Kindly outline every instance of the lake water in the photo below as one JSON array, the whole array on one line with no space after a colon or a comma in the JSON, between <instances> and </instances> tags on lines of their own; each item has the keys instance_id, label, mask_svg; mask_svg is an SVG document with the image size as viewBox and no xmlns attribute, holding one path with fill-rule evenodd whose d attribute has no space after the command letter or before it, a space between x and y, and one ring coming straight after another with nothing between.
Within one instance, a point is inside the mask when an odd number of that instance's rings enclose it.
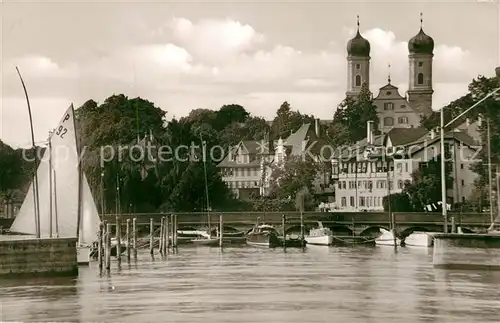
<instances>
[{"instance_id":1,"label":"lake water","mask_svg":"<svg viewBox=\"0 0 500 323\"><path fill-rule=\"evenodd\" d=\"M225 248L222 253L218 248L185 246L163 260L158 257L153 262L148 254L140 254L137 263L128 264L124 261L120 270L115 262L110 274L100 276L97 266L81 267L79 278L9 279L0 280L0 321L102 322L267 322L271 323L356 322L406 323L413 322L500 322L500 272L449 271L432 269L432 252L425 249L400 249L396 252L392 247L357 248L309 247L304 251L242 247Z\"/></svg>"}]
</instances>

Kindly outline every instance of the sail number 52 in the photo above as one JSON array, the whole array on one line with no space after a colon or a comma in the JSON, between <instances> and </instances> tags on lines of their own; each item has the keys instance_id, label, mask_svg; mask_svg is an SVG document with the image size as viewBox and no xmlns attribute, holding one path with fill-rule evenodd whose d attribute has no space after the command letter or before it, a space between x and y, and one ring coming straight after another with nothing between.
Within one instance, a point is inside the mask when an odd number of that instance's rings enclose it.
<instances>
[{"instance_id":1,"label":"sail number 52","mask_svg":"<svg viewBox=\"0 0 500 323\"><path fill-rule=\"evenodd\" d=\"M60 137L60 138L64 138L64 136L67 132L67 129L65 127L61 126L60 125L56 131L56 135Z\"/></svg>"}]
</instances>

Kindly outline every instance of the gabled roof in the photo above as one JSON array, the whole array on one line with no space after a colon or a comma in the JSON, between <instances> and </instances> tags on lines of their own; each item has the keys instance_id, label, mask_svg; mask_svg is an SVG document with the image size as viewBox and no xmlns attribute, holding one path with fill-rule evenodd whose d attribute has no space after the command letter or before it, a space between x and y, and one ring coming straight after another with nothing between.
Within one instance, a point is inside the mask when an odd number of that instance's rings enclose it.
<instances>
[{"instance_id":1,"label":"gabled roof","mask_svg":"<svg viewBox=\"0 0 500 323\"><path fill-rule=\"evenodd\" d=\"M424 128L392 128L387 134L384 140L384 145L386 145L389 138L393 146L403 145L415 141L424 136L428 133L428 130Z\"/></svg>"},{"instance_id":2,"label":"gabled roof","mask_svg":"<svg viewBox=\"0 0 500 323\"><path fill-rule=\"evenodd\" d=\"M379 89L379 93L378 94L374 99L375 100L388 99L386 100L397 99L404 99L404 97L400 95L398 87L392 85L389 80L389 83ZM389 95L384 94L388 91L392 93Z\"/></svg>"},{"instance_id":3,"label":"gabled roof","mask_svg":"<svg viewBox=\"0 0 500 323\"><path fill-rule=\"evenodd\" d=\"M444 134L444 139L448 141L453 140L458 142L473 149L478 149L478 146L475 140L465 132L461 131L450 131ZM406 148L412 147L411 153L415 153L440 141L440 137L439 134L435 134L433 139L430 131L429 133L415 141L405 144Z\"/></svg>"}]
</instances>

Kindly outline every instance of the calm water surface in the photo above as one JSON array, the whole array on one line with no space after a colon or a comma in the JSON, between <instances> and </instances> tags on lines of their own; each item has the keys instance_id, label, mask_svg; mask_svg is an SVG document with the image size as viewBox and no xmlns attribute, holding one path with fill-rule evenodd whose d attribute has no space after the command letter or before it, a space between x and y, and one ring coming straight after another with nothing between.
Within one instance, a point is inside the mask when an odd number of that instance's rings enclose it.
<instances>
[{"instance_id":1,"label":"calm water surface","mask_svg":"<svg viewBox=\"0 0 500 323\"><path fill-rule=\"evenodd\" d=\"M114 262L110 275L100 275L96 266L82 267L78 278L0 280L0 321L119 322L267 322L272 323L311 322L455 322L500 322L500 272L435 271L432 266L432 254L424 249L399 249L396 253L392 247L360 248L308 247L306 251L258 249L247 247L225 248L222 253L218 248L200 247L180 247L177 254L152 261L148 254L139 255L138 261L129 265L124 261L120 270Z\"/></svg>"}]
</instances>

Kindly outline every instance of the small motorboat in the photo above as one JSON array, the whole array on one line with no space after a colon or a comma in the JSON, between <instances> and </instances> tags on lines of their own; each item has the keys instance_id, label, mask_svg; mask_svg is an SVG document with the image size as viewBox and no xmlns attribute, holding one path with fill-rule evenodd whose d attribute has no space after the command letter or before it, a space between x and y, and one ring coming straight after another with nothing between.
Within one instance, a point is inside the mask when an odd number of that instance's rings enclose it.
<instances>
[{"instance_id":1,"label":"small motorboat","mask_svg":"<svg viewBox=\"0 0 500 323\"><path fill-rule=\"evenodd\" d=\"M403 241L404 246L415 247L432 247L433 245L434 238L433 237L434 233L428 232L415 231L406 237Z\"/></svg>"},{"instance_id":2,"label":"small motorboat","mask_svg":"<svg viewBox=\"0 0 500 323\"><path fill-rule=\"evenodd\" d=\"M401 240L393 235L393 232L380 228L380 236L375 239L375 243L376 245L387 246L400 246L401 244Z\"/></svg>"},{"instance_id":3,"label":"small motorboat","mask_svg":"<svg viewBox=\"0 0 500 323\"><path fill-rule=\"evenodd\" d=\"M265 224L260 224L262 225L257 225L247 234L246 241L247 244L252 246L261 247L273 248L281 246L282 243L278 236L278 232L273 226Z\"/></svg>"},{"instance_id":4,"label":"small motorboat","mask_svg":"<svg viewBox=\"0 0 500 323\"><path fill-rule=\"evenodd\" d=\"M318 221L318 228L311 229L309 232L309 235L304 237L305 241L309 244L314 245L325 245L327 246L332 244L333 242L333 233L330 228L323 227L322 222Z\"/></svg>"},{"instance_id":5,"label":"small motorboat","mask_svg":"<svg viewBox=\"0 0 500 323\"><path fill-rule=\"evenodd\" d=\"M205 245L212 246L219 245L220 237L213 237L209 234L205 232L201 233L200 233L198 237L194 239L190 240L193 243L199 245Z\"/></svg>"}]
</instances>

